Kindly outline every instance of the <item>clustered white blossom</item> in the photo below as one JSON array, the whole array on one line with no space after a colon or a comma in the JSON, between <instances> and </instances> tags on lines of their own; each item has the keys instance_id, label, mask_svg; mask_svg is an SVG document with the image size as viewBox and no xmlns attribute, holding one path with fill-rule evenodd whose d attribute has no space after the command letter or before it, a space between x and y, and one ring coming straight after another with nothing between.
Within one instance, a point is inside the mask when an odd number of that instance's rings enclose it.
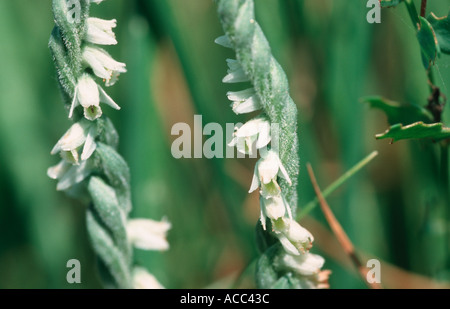
<instances>
[{"instance_id":1,"label":"clustered white blossom","mask_svg":"<svg viewBox=\"0 0 450 309\"><path fill-rule=\"evenodd\" d=\"M171 225L168 221L164 219L161 221L156 221L149 219L129 219L126 228L128 238L132 245L136 248L144 250L150 250L165 251L169 249L169 244L166 238L167 233L171 227ZM145 268L139 267L135 267L133 271L133 287L136 289L160 289L164 288L153 275L148 272Z\"/></svg>"},{"instance_id":2,"label":"clustered white blossom","mask_svg":"<svg viewBox=\"0 0 450 309\"><path fill-rule=\"evenodd\" d=\"M256 164L249 194L259 188L260 198L260 220L262 227L266 230L266 221L270 220L273 232L280 242L284 250L282 256L277 263L279 267L295 274L301 283L302 287L309 288L328 288L329 271L321 269L326 261L320 256L309 252L314 240L312 234L293 219L291 210L278 183L278 177L283 178L291 186L291 180L288 173L284 167L275 148L270 150L266 148L272 140L271 123L265 115L259 115L240 127L236 127L232 140L228 146L235 146L240 153L252 155L255 150L260 150L261 158ZM261 100L253 87L245 90L236 92L228 92L227 97L232 102L231 107L236 114L251 113L262 109ZM224 83L237 83L250 81L238 60L227 59L228 73L223 80ZM226 35L216 39L216 43L228 48L233 48Z\"/></svg>"},{"instance_id":3,"label":"clustered white blossom","mask_svg":"<svg viewBox=\"0 0 450 309\"><path fill-rule=\"evenodd\" d=\"M80 106L83 108L84 118L73 124L71 128L64 134L51 151L52 155L59 153L62 160L56 165L48 169L47 173L49 177L58 181L57 190L63 191L71 189L88 177L94 170L94 164L92 156L96 149L97 145L95 141L99 134L96 120L102 116L102 109L99 103L104 103L115 109L120 110L119 106L93 78L97 77L102 79L107 87L114 85L120 74L126 72L126 64L114 60L109 53L96 45L117 45L117 41L113 30L117 23L116 19L106 20L90 17L87 20L87 32L82 45L82 62L85 68L92 70L94 76L86 70L76 81L74 95L69 112L69 118L73 117L75 109ZM126 229L128 239L133 246L139 249L164 251L169 249L169 244L166 239L166 235L172 224L164 219L160 222L148 219L128 219ZM141 267L135 267L132 272L134 288L143 288L150 289L163 287L154 276ZM88 2L99 4L105 0L91 0Z\"/></svg>"},{"instance_id":4,"label":"clustered white blossom","mask_svg":"<svg viewBox=\"0 0 450 309\"><path fill-rule=\"evenodd\" d=\"M102 79L107 87L114 85L120 74L126 72L126 65L115 60L103 49L96 45L116 45L117 41L113 29L117 24L116 20L106 20L90 17L87 20L87 32L83 42L82 59L86 69L91 69L95 76L87 72L83 73L76 81L74 95L69 112L69 118L73 117L75 109L79 106L83 107L84 118L75 123L58 142L52 150L51 154L59 153L62 158L61 162L55 166L48 169L48 176L58 180L57 190L66 190L76 185L89 176L93 165L89 161L96 148L95 140L98 135L97 125L94 121L102 116L102 109L99 103L104 103L119 111L119 106L94 79L96 76ZM90 0L90 3L100 4L104 0Z\"/></svg>"}]
</instances>

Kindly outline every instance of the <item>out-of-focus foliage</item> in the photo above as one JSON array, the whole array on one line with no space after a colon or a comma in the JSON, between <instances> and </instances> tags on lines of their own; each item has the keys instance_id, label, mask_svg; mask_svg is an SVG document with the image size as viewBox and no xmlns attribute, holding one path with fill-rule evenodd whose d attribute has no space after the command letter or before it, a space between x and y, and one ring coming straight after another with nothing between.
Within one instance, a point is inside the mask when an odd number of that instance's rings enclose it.
<instances>
[{"instance_id":1,"label":"out-of-focus foliage","mask_svg":"<svg viewBox=\"0 0 450 309\"><path fill-rule=\"evenodd\" d=\"M418 116L425 117L421 110L428 104L429 90L416 30L412 25L404 3L382 11L382 24L367 24L367 1L333 0L256 0L256 16L271 45L274 55L288 74L292 96L299 110L300 175L298 188L300 209L315 197L304 166L311 161L323 189L373 150L379 150L379 156L367 169L356 175L327 199L337 217L357 248L388 263L433 281L449 281L450 258L447 241L449 203L441 197L450 190L442 185L439 145L430 140L401 141L392 145L374 136L389 126L385 114L359 102L361 97L376 95L402 103L401 107L418 106ZM130 166L134 217L169 218L173 227L169 234L170 249L167 253L136 252L137 261L149 268L167 288L222 287L232 285L236 277L243 273L235 286L251 287L256 255L255 227L259 214L257 194L247 194L255 161L248 159L174 159L171 154L171 127L179 121L193 125L193 114L201 114L203 122L236 123L243 120L231 111L226 95L230 87L221 83L226 71L225 59L234 55L214 43L214 39L223 34L213 0L109 0L94 9L93 16L118 20L118 46L109 49L115 58L127 63L128 72L110 92L122 108L122 113L107 113L117 125L120 136L119 150ZM0 288L84 288L99 287L94 255L88 241L85 223L85 206L55 190L55 183L46 177L46 169L58 161L49 154L54 144L69 125L47 44L53 25L50 0L0 0L0 166ZM316 251L326 258L325 268L331 269L330 285L336 288L359 288L365 286L334 245L320 210L316 208L302 223L314 233ZM442 21L428 19L433 27L442 52L435 65L435 83L445 95L450 96L450 59L440 38L448 29ZM66 282L67 260L80 259L83 283L71 285ZM428 12L443 17L449 10L447 0L428 1ZM383 282L386 286L407 286L409 276L402 276ZM450 108L445 108L443 116L444 126L450 126ZM378 105L385 111L396 107ZM407 118L404 125L414 123Z\"/></svg>"}]
</instances>

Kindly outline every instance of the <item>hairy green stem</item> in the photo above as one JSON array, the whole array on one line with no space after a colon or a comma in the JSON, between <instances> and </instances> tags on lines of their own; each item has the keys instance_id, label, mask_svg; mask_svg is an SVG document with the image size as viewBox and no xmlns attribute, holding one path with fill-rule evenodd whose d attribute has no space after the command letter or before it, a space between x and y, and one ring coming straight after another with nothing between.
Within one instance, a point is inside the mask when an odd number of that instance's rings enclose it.
<instances>
[{"instance_id":1,"label":"hairy green stem","mask_svg":"<svg viewBox=\"0 0 450 309\"><path fill-rule=\"evenodd\" d=\"M233 99L233 110L238 114L262 110L262 114L237 129L232 143L242 152L247 153L251 147L254 139L257 149L261 149L270 143L270 150L261 152L261 157L256 166L250 192L260 188L261 223L257 227L257 242L262 253L257 262L255 272L256 284L258 288L327 288L329 271L320 272L325 260L320 256L309 253L313 240L312 234L294 220L297 208L297 186L299 170L299 162L297 128L297 108L289 94L289 86L286 74L273 56L268 42L261 28L255 19L254 0L218 0L218 11L220 20L226 35L215 42L235 50L236 60L227 60L229 68L228 75L224 78L224 82L250 82L253 88L242 91L237 96L235 92L231 97L238 97L250 91L252 97L243 103L240 99ZM312 261L315 265L313 273L301 271L304 266ZM239 145L239 139L245 139L245 147ZM244 106L239 110L240 103Z\"/></svg>"},{"instance_id":2,"label":"hairy green stem","mask_svg":"<svg viewBox=\"0 0 450 309\"><path fill-rule=\"evenodd\" d=\"M237 59L251 82L262 103L264 111L271 123L279 125L279 152L280 158L292 181L292 185L281 179L280 186L294 214L297 207L297 186L299 170L298 142L297 131L297 108L289 94L289 86L287 77L280 65L273 56L268 42L259 25L255 20L253 0L217 0L219 16L225 32L236 54Z\"/></svg>"}]
</instances>

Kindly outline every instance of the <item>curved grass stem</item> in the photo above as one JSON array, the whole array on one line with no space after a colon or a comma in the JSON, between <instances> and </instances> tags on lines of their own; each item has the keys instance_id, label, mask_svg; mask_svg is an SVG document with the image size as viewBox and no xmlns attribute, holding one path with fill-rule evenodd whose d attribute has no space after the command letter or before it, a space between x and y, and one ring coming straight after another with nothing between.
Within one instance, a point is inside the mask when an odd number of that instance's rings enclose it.
<instances>
[{"instance_id":1,"label":"curved grass stem","mask_svg":"<svg viewBox=\"0 0 450 309\"><path fill-rule=\"evenodd\" d=\"M324 190L322 194L326 198L345 183L349 179L367 165L374 159L378 156L378 151L374 151L359 162L339 178ZM309 202L306 206L302 208L297 217L298 220L300 220L308 214L319 205L319 200L317 196L315 199Z\"/></svg>"}]
</instances>

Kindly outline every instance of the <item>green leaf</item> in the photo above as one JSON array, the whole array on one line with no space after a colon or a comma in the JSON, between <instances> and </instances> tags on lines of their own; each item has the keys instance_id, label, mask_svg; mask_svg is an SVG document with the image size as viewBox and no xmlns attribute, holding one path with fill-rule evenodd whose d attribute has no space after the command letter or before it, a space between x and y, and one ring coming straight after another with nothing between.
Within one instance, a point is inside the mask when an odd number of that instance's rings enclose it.
<instances>
[{"instance_id":1,"label":"green leaf","mask_svg":"<svg viewBox=\"0 0 450 309\"><path fill-rule=\"evenodd\" d=\"M109 186L99 177L91 177L88 186L88 190L91 196L96 212L104 223L109 229L113 235L118 247L123 253L125 257L130 258L131 256L131 250L128 241L125 227L126 225L126 218L124 213L119 206L114 189Z\"/></svg>"},{"instance_id":2,"label":"green leaf","mask_svg":"<svg viewBox=\"0 0 450 309\"><path fill-rule=\"evenodd\" d=\"M439 44L439 46L442 52L446 54L450 54L450 13L446 16L440 18L436 17L432 12L431 14L428 18L428 20L433 28Z\"/></svg>"},{"instance_id":3,"label":"green leaf","mask_svg":"<svg viewBox=\"0 0 450 309\"><path fill-rule=\"evenodd\" d=\"M258 288L265 289L272 288L276 284L279 279L278 272L275 270L273 261L278 253L280 247L278 243L268 249L265 253L262 254L257 263L256 268L256 283Z\"/></svg>"},{"instance_id":4,"label":"green leaf","mask_svg":"<svg viewBox=\"0 0 450 309\"><path fill-rule=\"evenodd\" d=\"M385 133L376 135L376 139L382 139L391 138L393 142L406 139L431 139L435 141L438 141L443 139L450 138L450 128L444 127L442 123L426 124L422 122L419 122L405 126L398 124L392 126Z\"/></svg>"},{"instance_id":5,"label":"green leaf","mask_svg":"<svg viewBox=\"0 0 450 309\"><path fill-rule=\"evenodd\" d=\"M381 0L380 3L382 8L387 8L394 7L398 5L402 2L404 1L402 0Z\"/></svg>"},{"instance_id":6,"label":"green leaf","mask_svg":"<svg viewBox=\"0 0 450 309\"><path fill-rule=\"evenodd\" d=\"M384 98L377 96L370 97L366 97L361 99L362 102L369 104L371 108L381 109L386 115L388 119L389 125L399 124L408 125L416 122L421 121L425 123L430 123L434 120L431 114L428 110L417 105L412 104L402 105L396 102L388 100Z\"/></svg>"},{"instance_id":7,"label":"green leaf","mask_svg":"<svg viewBox=\"0 0 450 309\"><path fill-rule=\"evenodd\" d=\"M418 29L417 36L418 40L421 47L423 63L426 69L429 69L430 65L435 63L437 58L440 53L440 49L438 41L435 33L430 23L423 17L419 16L420 22L419 31Z\"/></svg>"}]
</instances>

